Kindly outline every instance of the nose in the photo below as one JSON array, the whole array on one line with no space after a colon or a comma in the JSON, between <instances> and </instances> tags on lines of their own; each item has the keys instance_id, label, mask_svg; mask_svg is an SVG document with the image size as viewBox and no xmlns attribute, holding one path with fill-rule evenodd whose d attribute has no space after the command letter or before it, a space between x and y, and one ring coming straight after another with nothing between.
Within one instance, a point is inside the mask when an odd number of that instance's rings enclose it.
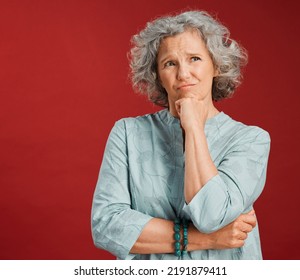
<instances>
[{"instance_id":1,"label":"nose","mask_svg":"<svg viewBox=\"0 0 300 280\"><path fill-rule=\"evenodd\" d=\"M184 64L180 64L178 68L177 75L177 79L181 81L184 80L188 80L190 77L190 71L188 65Z\"/></svg>"}]
</instances>

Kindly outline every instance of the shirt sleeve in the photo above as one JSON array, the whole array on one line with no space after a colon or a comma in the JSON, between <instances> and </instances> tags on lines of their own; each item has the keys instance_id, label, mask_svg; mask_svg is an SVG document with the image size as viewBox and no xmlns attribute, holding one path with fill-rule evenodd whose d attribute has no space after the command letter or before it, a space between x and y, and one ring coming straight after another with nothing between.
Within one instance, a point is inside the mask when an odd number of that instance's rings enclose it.
<instances>
[{"instance_id":1,"label":"shirt sleeve","mask_svg":"<svg viewBox=\"0 0 300 280\"><path fill-rule=\"evenodd\" d=\"M190 218L199 231L206 233L215 231L223 227L233 221L241 214L251 210L253 204L263 190L266 178L266 172L270 146L270 138L268 133L261 129L254 127L249 133L245 132L239 141L231 147L225 155L218 167L218 174L209 180L194 197L188 205L184 205L183 210Z\"/></svg>"},{"instance_id":2,"label":"shirt sleeve","mask_svg":"<svg viewBox=\"0 0 300 280\"><path fill-rule=\"evenodd\" d=\"M144 214L135 210L131 209L131 196L129 182L129 170L128 165L125 124L123 119L116 123L111 132L108 139L105 150L98 180L94 194L91 221L92 233L95 246L108 251L120 259L130 259L134 257L134 254L129 254L130 250L140 235L144 227L152 217Z\"/></svg>"}]
</instances>

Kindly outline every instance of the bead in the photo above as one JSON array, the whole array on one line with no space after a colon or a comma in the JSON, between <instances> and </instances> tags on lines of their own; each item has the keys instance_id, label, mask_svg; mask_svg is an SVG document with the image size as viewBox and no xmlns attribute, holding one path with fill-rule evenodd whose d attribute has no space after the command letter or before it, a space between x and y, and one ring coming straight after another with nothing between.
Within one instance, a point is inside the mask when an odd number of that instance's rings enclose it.
<instances>
[{"instance_id":1,"label":"bead","mask_svg":"<svg viewBox=\"0 0 300 280\"><path fill-rule=\"evenodd\" d=\"M180 228L180 224L174 224L174 230L175 232L179 232L181 227Z\"/></svg>"},{"instance_id":2,"label":"bead","mask_svg":"<svg viewBox=\"0 0 300 280\"><path fill-rule=\"evenodd\" d=\"M175 256L179 256L177 257L181 256L181 251L180 250L176 250L175 252Z\"/></svg>"},{"instance_id":3,"label":"bead","mask_svg":"<svg viewBox=\"0 0 300 280\"><path fill-rule=\"evenodd\" d=\"M177 241L178 241L182 238L181 237L180 233L175 233L174 235L174 239Z\"/></svg>"},{"instance_id":4,"label":"bead","mask_svg":"<svg viewBox=\"0 0 300 280\"><path fill-rule=\"evenodd\" d=\"M181 245L180 242L176 241L178 242L175 242L175 248L176 250L180 250Z\"/></svg>"}]
</instances>

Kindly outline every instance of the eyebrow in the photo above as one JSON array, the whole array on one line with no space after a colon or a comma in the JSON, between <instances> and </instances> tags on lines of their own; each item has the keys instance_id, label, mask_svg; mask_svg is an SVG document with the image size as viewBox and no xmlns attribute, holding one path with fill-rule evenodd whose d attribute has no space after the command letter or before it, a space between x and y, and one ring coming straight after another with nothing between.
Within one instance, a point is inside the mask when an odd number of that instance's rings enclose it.
<instances>
[{"instance_id":1,"label":"eyebrow","mask_svg":"<svg viewBox=\"0 0 300 280\"><path fill-rule=\"evenodd\" d=\"M171 60L172 60L173 54L167 54L167 55L158 61L158 63L162 63L163 64L170 59ZM194 52L191 52L186 54L188 57L192 57L197 56L201 58L203 58L204 55L203 55L199 53Z\"/></svg>"},{"instance_id":2,"label":"eyebrow","mask_svg":"<svg viewBox=\"0 0 300 280\"><path fill-rule=\"evenodd\" d=\"M172 58L172 55L168 55L164 57L157 62L163 64L166 62L171 58Z\"/></svg>"}]
</instances>

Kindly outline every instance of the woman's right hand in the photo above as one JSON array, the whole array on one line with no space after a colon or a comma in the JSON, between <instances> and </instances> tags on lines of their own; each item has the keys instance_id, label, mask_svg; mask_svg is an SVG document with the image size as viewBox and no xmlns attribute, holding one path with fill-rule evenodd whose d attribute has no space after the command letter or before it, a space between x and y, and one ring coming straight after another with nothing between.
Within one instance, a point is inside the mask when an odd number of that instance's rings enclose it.
<instances>
[{"instance_id":1,"label":"woman's right hand","mask_svg":"<svg viewBox=\"0 0 300 280\"><path fill-rule=\"evenodd\" d=\"M236 220L219 230L210 234L210 236L212 239L212 249L226 249L242 247L245 243L245 241L248 237L248 233L251 232L256 225L256 219L255 212L256 211L252 210L246 214L241 214Z\"/></svg>"}]
</instances>

